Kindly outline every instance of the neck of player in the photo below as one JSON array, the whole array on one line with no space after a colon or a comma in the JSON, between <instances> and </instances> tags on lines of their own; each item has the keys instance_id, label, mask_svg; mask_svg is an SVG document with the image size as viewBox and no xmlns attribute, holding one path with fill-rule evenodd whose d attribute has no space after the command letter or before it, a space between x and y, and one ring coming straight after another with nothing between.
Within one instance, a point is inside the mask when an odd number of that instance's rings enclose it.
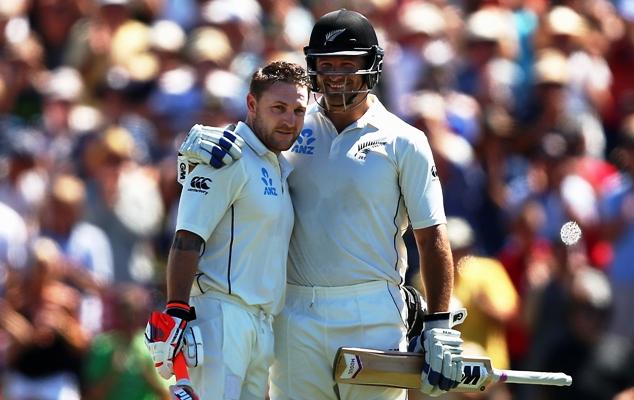
<instances>
[{"instance_id":1,"label":"neck of player","mask_svg":"<svg viewBox=\"0 0 634 400\"><path fill-rule=\"evenodd\" d=\"M349 109L345 111L341 108L337 108L336 110L331 110L325 109L325 115L328 117L335 127L338 133L340 133L348 126L361 118L365 114L372 104L374 97L369 94L367 94L360 104L353 104Z\"/></svg>"}]
</instances>

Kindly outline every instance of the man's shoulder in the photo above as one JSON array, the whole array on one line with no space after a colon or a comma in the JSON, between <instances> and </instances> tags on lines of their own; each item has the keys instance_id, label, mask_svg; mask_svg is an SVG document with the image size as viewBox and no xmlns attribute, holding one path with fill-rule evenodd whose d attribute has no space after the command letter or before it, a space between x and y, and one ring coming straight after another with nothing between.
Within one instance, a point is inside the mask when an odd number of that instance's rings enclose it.
<instances>
[{"instance_id":1,"label":"man's shoulder","mask_svg":"<svg viewBox=\"0 0 634 400\"><path fill-rule=\"evenodd\" d=\"M188 179L194 179L198 176L198 179L210 178L212 179L221 177L240 176L246 176L247 174L248 165L252 163L252 158L258 158L254 151L247 146L242 149L242 157L228 165L218 168L213 167L207 164L195 164L188 175Z\"/></svg>"},{"instance_id":2,"label":"man's shoulder","mask_svg":"<svg viewBox=\"0 0 634 400\"><path fill-rule=\"evenodd\" d=\"M407 146L415 144L416 145L427 144L428 142L427 136L424 131L412 125L393 114L389 113L390 117L383 118L382 125L378 129L388 131L392 137L393 136L395 144L399 145Z\"/></svg>"},{"instance_id":3,"label":"man's shoulder","mask_svg":"<svg viewBox=\"0 0 634 400\"><path fill-rule=\"evenodd\" d=\"M419 137L426 137L424 132L396 115L385 108L381 107L380 111L375 113L370 123L376 126L378 129L390 131L396 137L401 137L405 139L411 139Z\"/></svg>"}]
</instances>

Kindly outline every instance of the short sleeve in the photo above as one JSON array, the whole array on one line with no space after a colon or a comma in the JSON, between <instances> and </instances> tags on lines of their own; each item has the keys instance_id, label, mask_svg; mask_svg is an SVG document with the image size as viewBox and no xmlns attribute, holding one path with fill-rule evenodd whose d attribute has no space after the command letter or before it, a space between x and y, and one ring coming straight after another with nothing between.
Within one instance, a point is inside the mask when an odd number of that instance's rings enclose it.
<instances>
[{"instance_id":1,"label":"short sleeve","mask_svg":"<svg viewBox=\"0 0 634 400\"><path fill-rule=\"evenodd\" d=\"M397 155L397 165L399 176L399 183L407 211L413 228L420 229L446 222L441 185L428 141L423 132L414 129L408 135L397 139L396 147Z\"/></svg>"},{"instance_id":2,"label":"short sleeve","mask_svg":"<svg viewBox=\"0 0 634 400\"><path fill-rule=\"evenodd\" d=\"M185 180L181 194L176 225L176 230L186 230L196 234L207 241L219 222L232 204L238 199L247 179L246 173L242 162L237 162L227 167L216 169L206 165L197 165Z\"/></svg>"}]
</instances>

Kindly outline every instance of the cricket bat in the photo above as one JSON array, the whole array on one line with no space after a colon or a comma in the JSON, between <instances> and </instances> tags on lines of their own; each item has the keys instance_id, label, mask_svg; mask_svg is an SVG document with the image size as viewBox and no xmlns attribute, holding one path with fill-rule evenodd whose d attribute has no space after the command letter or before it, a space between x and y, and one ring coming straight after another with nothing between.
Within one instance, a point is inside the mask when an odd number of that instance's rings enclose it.
<instances>
[{"instance_id":1,"label":"cricket bat","mask_svg":"<svg viewBox=\"0 0 634 400\"><path fill-rule=\"evenodd\" d=\"M186 363L182 350L177 355L174 360L173 370L176 380L176 384L169 387L172 400L199 400L192 387L190 381Z\"/></svg>"},{"instance_id":2,"label":"cricket bat","mask_svg":"<svg viewBox=\"0 0 634 400\"><path fill-rule=\"evenodd\" d=\"M408 389L420 389L420 378L424 360L424 354L408 352L388 351L382 351L370 349L341 347L336 354L333 368L334 378L337 383L392 387ZM564 373L506 370L492 368L491 359L484 357L464 357L463 375L460 384L452 391L461 392L474 392L483 391L491 384L498 382L545 385L568 386L572 385L572 378Z\"/></svg>"}]
</instances>

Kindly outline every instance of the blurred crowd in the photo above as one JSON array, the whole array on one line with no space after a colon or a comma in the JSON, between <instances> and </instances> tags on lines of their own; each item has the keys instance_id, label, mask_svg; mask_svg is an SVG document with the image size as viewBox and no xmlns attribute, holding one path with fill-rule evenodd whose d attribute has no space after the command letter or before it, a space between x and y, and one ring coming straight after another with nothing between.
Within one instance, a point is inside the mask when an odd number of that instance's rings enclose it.
<instances>
[{"instance_id":1,"label":"blurred crowd","mask_svg":"<svg viewBox=\"0 0 634 400\"><path fill-rule=\"evenodd\" d=\"M392 112L426 132L443 186L449 233L457 269L455 303L467 306L470 315L461 329L471 352L491 355L495 367L567 372L575 378L573 388L498 387L481 394L451 394L451 398L521 399L614 399L632 399L634 382L634 320L629 314L634 295L634 0L0 0L0 345L1 399L166 399L165 384L158 379L142 343L142 331L150 309L164 302L164 267L172 236L180 188L176 181L176 150L193 123L218 126L244 119L249 76L259 65L281 59L305 65L303 52L315 19L340 6L359 11L373 22L385 51L383 74L376 93ZM560 230L566 221L575 221L582 231L581 239L568 245L561 241ZM418 285L415 250L407 280Z\"/></svg>"}]
</instances>

